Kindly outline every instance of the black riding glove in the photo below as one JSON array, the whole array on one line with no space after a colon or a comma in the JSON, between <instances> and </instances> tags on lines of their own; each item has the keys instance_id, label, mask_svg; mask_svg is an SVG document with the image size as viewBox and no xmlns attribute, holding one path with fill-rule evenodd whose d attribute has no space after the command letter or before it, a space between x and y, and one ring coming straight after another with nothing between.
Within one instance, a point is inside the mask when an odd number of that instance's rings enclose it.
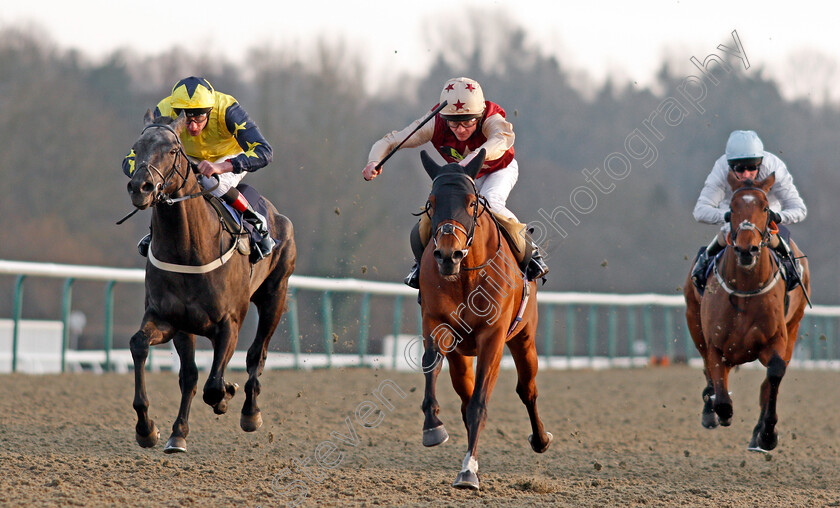
<instances>
[{"instance_id":1,"label":"black riding glove","mask_svg":"<svg viewBox=\"0 0 840 508\"><path fill-rule=\"evenodd\" d=\"M768 212L768 218L772 221L776 223L776 225L780 225L782 220L780 213L770 209Z\"/></svg>"}]
</instances>

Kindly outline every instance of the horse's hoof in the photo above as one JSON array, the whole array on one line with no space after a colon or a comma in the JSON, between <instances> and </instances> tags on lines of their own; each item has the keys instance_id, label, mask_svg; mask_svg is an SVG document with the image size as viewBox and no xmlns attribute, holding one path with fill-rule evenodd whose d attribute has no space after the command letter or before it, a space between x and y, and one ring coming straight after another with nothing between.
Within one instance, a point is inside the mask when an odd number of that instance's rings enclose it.
<instances>
[{"instance_id":1,"label":"horse's hoof","mask_svg":"<svg viewBox=\"0 0 840 508\"><path fill-rule=\"evenodd\" d=\"M249 432L253 432L257 430L261 427L262 423L261 413L259 411L252 415L241 414L240 422L240 426L243 431Z\"/></svg>"},{"instance_id":2,"label":"horse's hoof","mask_svg":"<svg viewBox=\"0 0 840 508\"><path fill-rule=\"evenodd\" d=\"M747 450L756 452L767 453L775 449L778 443L778 434L775 432L768 437L764 437L761 433L757 433L752 437Z\"/></svg>"},{"instance_id":3,"label":"horse's hoof","mask_svg":"<svg viewBox=\"0 0 840 508\"><path fill-rule=\"evenodd\" d=\"M157 443L160 437L160 433L158 429L154 423L152 423L152 428L150 433L146 436L142 436L138 433L136 433L136 440L139 445L144 448L149 448L154 447Z\"/></svg>"},{"instance_id":4,"label":"horse's hoof","mask_svg":"<svg viewBox=\"0 0 840 508\"><path fill-rule=\"evenodd\" d=\"M719 422L721 426L727 427L731 425L732 419L734 413L732 404L730 403L723 402L714 406L714 410L719 419Z\"/></svg>"},{"instance_id":5,"label":"horse's hoof","mask_svg":"<svg viewBox=\"0 0 840 508\"><path fill-rule=\"evenodd\" d=\"M443 424L431 429L423 429L423 445L427 447L437 446L444 443L450 438Z\"/></svg>"},{"instance_id":6,"label":"horse's hoof","mask_svg":"<svg viewBox=\"0 0 840 508\"><path fill-rule=\"evenodd\" d=\"M479 490L479 481L476 473L469 470L464 470L459 473L455 481L452 486L456 488L462 488L466 489Z\"/></svg>"},{"instance_id":7,"label":"horse's hoof","mask_svg":"<svg viewBox=\"0 0 840 508\"><path fill-rule=\"evenodd\" d=\"M712 412L710 413L703 413L701 423L704 428L709 429L714 429L719 426L718 419L717 415Z\"/></svg>"},{"instance_id":8,"label":"horse's hoof","mask_svg":"<svg viewBox=\"0 0 840 508\"><path fill-rule=\"evenodd\" d=\"M538 453L542 453L546 451L549 447L553 439L553 435L549 432L546 432L547 439L543 447L538 449L534 441L534 434L529 435L528 440L534 452Z\"/></svg>"},{"instance_id":9,"label":"horse's hoof","mask_svg":"<svg viewBox=\"0 0 840 508\"><path fill-rule=\"evenodd\" d=\"M168 440L164 449L164 452L168 454L177 453L182 453L186 452L186 441L184 437L178 436L171 436Z\"/></svg>"},{"instance_id":10,"label":"horse's hoof","mask_svg":"<svg viewBox=\"0 0 840 508\"><path fill-rule=\"evenodd\" d=\"M213 406L213 410L215 414L220 415L224 414L226 413L228 408L228 404L227 400L223 399Z\"/></svg>"}]
</instances>

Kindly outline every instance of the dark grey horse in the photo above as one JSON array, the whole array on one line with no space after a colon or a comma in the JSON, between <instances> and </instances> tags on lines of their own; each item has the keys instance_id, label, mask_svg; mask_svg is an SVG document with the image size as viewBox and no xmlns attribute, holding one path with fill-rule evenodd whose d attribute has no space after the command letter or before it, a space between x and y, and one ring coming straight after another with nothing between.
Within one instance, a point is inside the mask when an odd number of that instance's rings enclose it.
<instances>
[{"instance_id":1,"label":"dark grey horse","mask_svg":"<svg viewBox=\"0 0 840 508\"><path fill-rule=\"evenodd\" d=\"M229 400L236 392L237 386L224 380L224 371L233 354L250 302L254 303L260 316L256 336L247 353L247 380L240 424L244 431L256 431L263 422L256 399L260 391L259 377L264 367L269 342L284 310L289 277L294 269L296 254L292 223L267 202L267 218L278 247L269 256L252 266L247 256L235 252L236 238L222 230L217 214L201 196L201 188L190 167L178 135L185 126L184 115L173 121L167 118L155 118L147 111L143 133L133 147L136 165L127 189L133 204L138 210L153 207L152 220L153 240L150 247L145 280L145 312L140 329L131 339L130 346L135 368L135 387L134 408L137 414L136 440L143 447L153 447L161 434L148 415L149 402L145 388L144 367L151 346L173 340L181 362L179 381L182 394L178 415L164 452L186 452L186 438L189 432L188 420L191 403L196 391L198 372L195 362L195 335L206 336L211 342L214 350L212 366L204 386L203 399L218 415L226 412Z\"/></svg>"}]
</instances>

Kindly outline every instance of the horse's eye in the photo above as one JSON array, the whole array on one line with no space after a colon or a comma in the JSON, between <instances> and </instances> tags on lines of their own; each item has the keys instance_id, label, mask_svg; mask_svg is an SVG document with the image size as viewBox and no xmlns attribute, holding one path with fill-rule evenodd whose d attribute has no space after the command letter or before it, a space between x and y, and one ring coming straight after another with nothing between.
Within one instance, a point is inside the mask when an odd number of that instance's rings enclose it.
<instances>
[{"instance_id":1,"label":"horse's eye","mask_svg":"<svg viewBox=\"0 0 840 508\"><path fill-rule=\"evenodd\" d=\"M170 154L175 155L178 151L178 149L177 148L173 148L170 150Z\"/></svg>"}]
</instances>

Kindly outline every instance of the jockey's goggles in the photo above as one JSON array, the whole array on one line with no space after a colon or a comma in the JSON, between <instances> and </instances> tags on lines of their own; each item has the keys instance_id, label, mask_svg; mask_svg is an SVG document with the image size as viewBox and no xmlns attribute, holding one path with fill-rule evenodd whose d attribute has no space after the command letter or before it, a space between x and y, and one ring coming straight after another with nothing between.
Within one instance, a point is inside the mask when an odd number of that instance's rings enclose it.
<instances>
[{"instance_id":1,"label":"jockey's goggles","mask_svg":"<svg viewBox=\"0 0 840 508\"><path fill-rule=\"evenodd\" d=\"M207 119L209 115L209 109L182 109L184 110L176 111L179 115L181 111L186 115L187 122L195 122L200 123Z\"/></svg>"},{"instance_id":2,"label":"jockey's goggles","mask_svg":"<svg viewBox=\"0 0 840 508\"><path fill-rule=\"evenodd\" d=\"M461 121L457 121L447 120L447 124L451 129L455 129L459 127L468 128L475 126L478 122L478 118L472 118L472 119Z\"/></svg>"},{"instance_id":3,"label":"jockey's goggles","mask_svg":"<svg viewBox=\"0 0 840 508\"><path fill-rule=\"evenodd\" d=\"M748 171L757 171L760 167L762 160L761 158L750 158L752 159L734 160L728 162L730 169L734 172L738 174Z\"/></svg>"}]
</instances>

